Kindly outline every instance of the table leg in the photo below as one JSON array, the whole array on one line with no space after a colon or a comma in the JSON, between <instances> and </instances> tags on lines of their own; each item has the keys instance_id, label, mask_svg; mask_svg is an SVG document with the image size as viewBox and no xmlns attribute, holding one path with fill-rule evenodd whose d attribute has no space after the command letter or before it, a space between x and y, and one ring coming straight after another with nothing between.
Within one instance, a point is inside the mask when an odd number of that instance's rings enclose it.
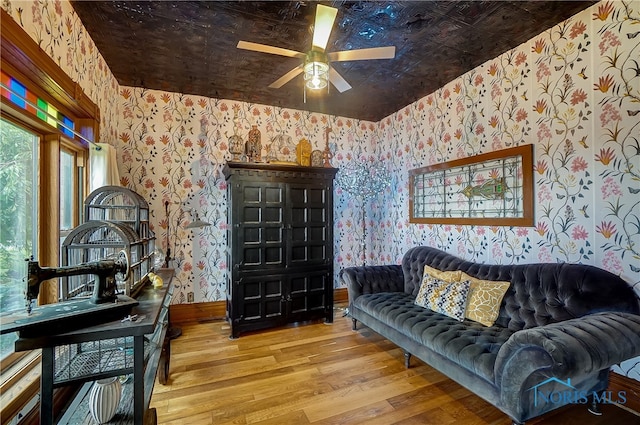
<instances>
[{"instance_id":1,"label":"table leg","mask_svg":"<svg viewBox=\"0 0 640 425\"><path fill-rule=\"evenodd\" d=\"M144 418L144 340L144 336L134 336L134 423L137 425L142 425Z\"/></svg>"},{"instance_id":2,"label":"table leg","mask_svg":"<svg viewBox=\"0 0 640 425\"><path fill-rule=\"evenodd\" d=\"M54 347L42 347L41 362L40 400L40 425L49 425L53 424L53 394L54 362Z\"/></svg>"}]
</instances>

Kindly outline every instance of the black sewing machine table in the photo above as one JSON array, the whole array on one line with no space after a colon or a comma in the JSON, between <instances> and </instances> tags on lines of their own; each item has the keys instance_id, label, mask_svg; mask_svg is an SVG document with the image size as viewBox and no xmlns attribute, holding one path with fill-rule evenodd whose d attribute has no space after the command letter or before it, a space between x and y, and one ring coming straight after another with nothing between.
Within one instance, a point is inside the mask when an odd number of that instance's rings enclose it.
<instances>
[{"instance_id":1,"label":"black sewing machine table","mask_svg":"<svg viewBox=\"0 0 640 425\"><path fill-rule=\"evenodd\" d=\"M42 336L66 332L89 326L118 320L128 315L133 307L138 305L138 301L125 295L118 295L117 302L94 304L88 299L71 300L36 307L28 316L26 312L14 313L0 316L0 334L18 332L20 338L35 338Z\"/></svg>"},{"instance_id":2,"label":"black sewing machine table","mask_svg":"<svg viewBox=\"0 0 640 425\"><path fill-rule=\"evenodd\" d=\"M48 333L19 331L19 338L15 343L16 352L42 348L42 371L40 391L40 423L44 425L53 424L53 388L73 383L87 382L109 377L133 374L133 390L134 400L131 421L137 425L142 424L149 405L157 370L159 373L159 382L165 385L168 375L170 350L169 339L165 338L169 320L169 305L171 300L173 269L162 269L156 273L162 277L164 284L162 288L155 289L148 283L139 293L134 304L118 313L116 320L57 333L50 331ZM123 320L128 314L137 315L136 320Z\"/></svg>"}]
</instances>

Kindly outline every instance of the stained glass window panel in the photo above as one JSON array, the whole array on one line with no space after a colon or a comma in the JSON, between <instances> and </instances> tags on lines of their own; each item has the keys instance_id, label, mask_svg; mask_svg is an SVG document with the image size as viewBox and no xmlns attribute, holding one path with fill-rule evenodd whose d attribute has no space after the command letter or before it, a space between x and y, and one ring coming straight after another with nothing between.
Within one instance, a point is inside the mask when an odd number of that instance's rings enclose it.
<instances>
[{"instance_id":1,"label":"stained glass window panel","mask_svg":"<svg viewBox=\"0 0 640 425\"><path fill-rule=\"evenodd\" d=\"M508 220L503 225L525 224L532 225L532 145L518 147L434 165L410 171L411 199L411 222L433 223L478 224L484 220Z\"/></svg>"}]
</instances>

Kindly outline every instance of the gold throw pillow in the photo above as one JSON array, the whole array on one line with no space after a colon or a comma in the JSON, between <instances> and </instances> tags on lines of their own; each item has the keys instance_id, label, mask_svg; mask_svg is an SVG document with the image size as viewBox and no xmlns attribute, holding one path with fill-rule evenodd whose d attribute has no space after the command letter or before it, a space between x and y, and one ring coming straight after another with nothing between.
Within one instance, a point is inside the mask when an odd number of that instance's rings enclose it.
<instances>
[{"instance_id":1,"label":"gold throw pillow","mask_svg":"<svg viewBox=\"0 0 640 425\"><path fill-rule=\"evenodd\" d=\"M486 326L492 326L495 322L498 316L502 300L506 292L510 286L510 282L504 281L496 281L484 280L469 276L465 273L462 273L461 280L469 280L471 284L468 299L467 308L464 316L469 319L480 323Z\"/></svg>"}]
</instances>

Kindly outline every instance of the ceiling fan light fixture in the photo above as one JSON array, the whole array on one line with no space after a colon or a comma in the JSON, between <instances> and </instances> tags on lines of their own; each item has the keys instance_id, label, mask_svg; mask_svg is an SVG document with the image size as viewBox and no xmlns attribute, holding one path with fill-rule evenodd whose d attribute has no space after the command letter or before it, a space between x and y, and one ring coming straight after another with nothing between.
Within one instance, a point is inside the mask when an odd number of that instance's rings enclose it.
<instances>
[{"instance_id":1,"label":"ceiling fan light fixture","mask_svg":"<svg viewBox=\"0 0 640 425\"><path fill-rule=\"evenodd\" d=\"M305 84L307 88L315 90L326 88L328 86L329 78L329 65L327 59L326 54L316 51L311 51L307 56L303 69Z\"/></svg>"},{"instance_id":2,"label":"ceiling fan light fixture","mask_svg":"<svg viewBox=\"0 0 640 425\"><path fill-rule=\"evenodd\" d=\"M327 87L328 83L328 73L329 67L326 63L318 62L312 62L305 65L304 70L304 76L306 87L310 89L322 89Z\"/></svg>"}]
</instances>

